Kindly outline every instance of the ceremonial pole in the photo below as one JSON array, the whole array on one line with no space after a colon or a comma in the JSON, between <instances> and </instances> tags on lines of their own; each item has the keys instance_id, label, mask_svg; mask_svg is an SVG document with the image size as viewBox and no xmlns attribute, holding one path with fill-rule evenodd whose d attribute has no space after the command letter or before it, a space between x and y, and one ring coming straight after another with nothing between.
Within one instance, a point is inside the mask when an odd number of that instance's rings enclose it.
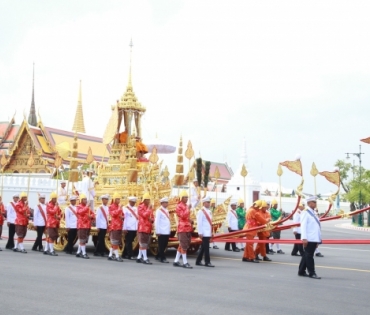
<instances>
[{"instance_id":1,"label":"ceremonial pole","mask_svg":"<svg viewBox=\"0 0 370 315\"><path fill-rule=\"evenodd\" d=\"M318 174L319 173L316 167L315 163L312 163L312 167L310 173L314 178L314 195L317 196L317 190L316 181L316 177Z\"/></svg>"},{"instance_id":2,"label":"ceremonial pole","mask_svg":"<svg viewBox=\"0 0 370 315\"><path fill-rule=\"evenodd\" d=\"M27 165L30 169L28 175L28 183L27 192L27 196L29 195L30 185L30 180L31 170L34 165L34 161L32 149L30 155L30 156L27 162Z\"/></svg>"},{"instance_id":3,"label":"ceremonial pole","mask_svg":"<svg viewBox=\"0 0 370 315\"><path fill-rule=\"evenodd\" d=\"M283 171L281 166L279 163L278 167L277 174L279 178L279 203L281 209L282 206L282 190L281 181L281 177L283 173Z\"/></svg>"},{"instance_id":4,"label":"ceremonial pole","mask_svg":"<svg viewBox=\"0 0 370 315\"><path fill-rule=\"evenodd\" d=\"M56 184L56 192L58 195L58 191L59 177L58 179L59 173L59 168L62 164L62 159L58 152L57 153L54 163L55 166L57 171L56 175L57 179Z\"/></svg>"},{"instance_id":5,"label":"ceremonial pole","mask_svg":"<svg viewBox=\"0 0 370 315\"><path fill-rule=\"evenodd\" d=\"M1 171L1 198L3 195L3 178L4 168L7 162L7 159L6 159L4 151L2 153L1 161L0 159Z\"/></svg>"},{"instance_id":6,"label":"ceremonial pole","mask_svg":"<svg viewBox=\"0 0 370 315\"><path fill-rule=\"evenodd\" d=\"M247 170L244 164L242 166L241 175L243 178L243 182L244 198L244 205L246 208L246 185L245 178L248 174Z\"/></svg>"},{"instance_id":7,"label":"ceremonial pole","mask_svg":"<svg viewBox=\"0 0 370 315\"><path fill-rule=\"evenodd\" d=\"M218 203L217 200L218 202L218 194L217 183L220 176L220 172L219 171L218 166L216 166L214 174L214 177L216 181L216 202L215 206L217 207ZM245 195L245 192L244 193Z\"/></svg>"},{"instance_id":8,"label":"ceremonial pole","mask_svg":"<svg viewBox=\"0 0 370 315\"><path fill-rule=\"evenodd\" d=\"M191 160L194 156L194 150L193 150L191 141L189 139L187 146L187 148L185 152L185 156L188 160L188 167L189 165L188 171L188 175L189 197L190 199L191 193L191 182L193 178L190 177L192 177L191 168Z\"/></svg>"}]
</instances>

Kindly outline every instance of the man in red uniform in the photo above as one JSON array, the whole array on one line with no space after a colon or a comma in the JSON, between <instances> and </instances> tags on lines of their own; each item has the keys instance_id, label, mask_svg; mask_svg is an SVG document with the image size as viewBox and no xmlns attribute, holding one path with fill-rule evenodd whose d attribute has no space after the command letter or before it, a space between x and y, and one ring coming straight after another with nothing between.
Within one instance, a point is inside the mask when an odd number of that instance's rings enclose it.
<instances>
[{"instance_id":1,"label":"man in red uniform","mask_svg":"<svg viewBox=\"0 0 370 315\"><path fill-rule=\"evenodd\" d=\"M113 198L113 203L109 207L109 215L111 220L109 227L109 234L110 238L111 246L108 258L109 261L115 260L119 262L123 262L123 259L119 256L118 249L121 243L122 239L122 233L124 216L122 208L120 204L120 196L118 193L114 193ZM115 258L111 257L114 252Z\"/></svg>"},{"instance_id":2,"label":"man in red uniform","mask_svg":"<svg viewBox=\"0 0 370 315\"><path fill-rule=\"evenodd\" d=\"M258 243L255 250L255 259L259 261L260 260L259 255L260 253L263 258L263 261L271 261L271 260L266 254L266 248L265 243ZM270 221L271 217L269 213L267 212L268 206L267 202L263 200L261 205L260 210L263 216L266 220ZM258 238L261 240L267 240L271 232L267 231L262 231L257 233Z\"/></svg>"},{"instance_id":3,"label":"man in red uniform","mask_svg":"<svg viewBox=\"0 0 370 315\"><path fill-rule=\"evenodd\" d=\"M76 207L77 209L76 214L77 212L77 227L78 231L77 232L79 243L79 247L75 257L80 257L85 259L89 259L89 257L86 253L86 244L88 240L89 234L91 227L91 222L95 217L94 213L87 204L87 199L86 195L82 194L80 196L80 204Z\"/></svg>"},{"instance_id":4,"label":"man in red uniform","mask_svg":"<svg viewBox=\"0 0 370 315\"><path fill-rule=\"evenodd\" d=\"M25 237L27 233L27 229L28 221L30 215L30 211L28 205L27 197L27 193L23 192L20 195L20 199L15 206L16 217L15 222L15 231L17 235L18 238L16 242L15 246L13 250L15 252L27 253L27 252L24 248L23 244L23 240Z\"/></svg>"},{"instance_id":5,"label":"man in red uniform","mask_svg":"<svg viewBox=\"0 0 370 315\"><path fill-rule=\"evenodd\" d=\"M143 197L143 201L139 204L138 209L138 218L139 216L138 229L139 251L137 259L137 263L152 264L147 257L147 249L149 245L152 229L152 225L154 221L153 210L150 204L150 197L149 193L144 193Z\"/></svg>"},{"instance_id":6,"label":"man in red uniform","mask_svg":"<svg viewBox=\"0 0 370 315\"><path fill-rule=\"evenodd\" d=\"M246 218L246 223L244 227L244 230L256 227L264 224L268 222L259 210L259 208L262 204L262 200L258 200L256 201L255 201L252 207L247 211ZM259 261L255 259L255 256L253 248L253 243L247 243L245 247L244 254L242 260L242 261L246 262L250 262L259 263ZM257 230L253 230L255 231L251 231L246 234L246 238L249 240L253 240L257 233Z\"/></svg>"},{"instance_id":7,"label":"man in red uniform","mask_svg":"<svg viewBox=\"0 0 370 315\"><path fill-rule=\"evenodd\" d=\"M187 204L188 200L188 195L187 191L183 190L180 194L180 201L176 208L176 213L178 220L177 232L179 243L175 260L173 266L177 267L181 267L189 269L193 269L187 261L187 249L189 248L191 241L191 234L193 230L192 226L193 222L190 218L190 208ZM182 255L183 265L180 264L179 260Z\"/></svg>"},{"instance_id":8,"label":"man in red uniform","mask_svg":"<svg viewBox=\"0 0 370 315\"><path fill-rule=\"evenodd\" d=\"M44 255L59 256L55 252L53 246L54 242L58 239L58 230L60 223L61 216L62 212L57 202L57 198L58 196L56 192L52 192L50 195L50 200L46 207L47 217L47 245L44 251Z\"/></svg>"}]
</instances>

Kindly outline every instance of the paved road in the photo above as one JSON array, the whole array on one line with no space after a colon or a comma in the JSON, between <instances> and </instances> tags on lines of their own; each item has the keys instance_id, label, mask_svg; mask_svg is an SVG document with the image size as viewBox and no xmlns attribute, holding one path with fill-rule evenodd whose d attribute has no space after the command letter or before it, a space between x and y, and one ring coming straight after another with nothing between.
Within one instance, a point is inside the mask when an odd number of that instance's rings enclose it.
<instances>
[{"instance_id":1,"label":"paved road","mask_svg":"<svg viewBox=\"0 0 370 315\"><path fill-rule=\"evenodd\" d=\"M211 314L320 314L365 314L369 311L370 267L370 245L321 245L321 251L326 257L316 259L318 275L322 276L323 280L314 280L296 276L299 258L290 256L291 245L282 245L285 255L272 255L273 262L256 264L241 262L241 254L211 249L212 261L217 268L194 267L193 271L158 263L146 266L131 261L122 263L110 262L105 259L93 257L89 260L83 260L60 253L58 257L45 256L31 251L27 254L20 254L5 250L0 253L0 314L38 314L42 312L60 314ZM323 223L323 238L370 238L370 233L337 228L338 221ZM292 231L284 231L282 238L291 238ZM190 257L190 262L193 266L196 258ZM0 245L4 250L5 240L1 240ZM174 255L173 251L168 256L172 262ZM26 243L26 249L30 249L32 243Z\"/></svg>"}]
</instances>

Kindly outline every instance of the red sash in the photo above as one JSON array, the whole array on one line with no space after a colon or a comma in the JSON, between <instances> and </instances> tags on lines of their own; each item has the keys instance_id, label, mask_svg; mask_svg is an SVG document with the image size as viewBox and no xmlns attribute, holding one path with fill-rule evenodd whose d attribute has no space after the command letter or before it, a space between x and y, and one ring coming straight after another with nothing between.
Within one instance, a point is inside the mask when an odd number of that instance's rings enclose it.
<instances>
[{"instance_id":1,"label":"red sash","mask_svg":"<svg viewBox=\"0 0 370 315\"><path fill-rule=\"evenodd\" d=\"M138 217L134 211L134 210L131 209L130 206L127 206L127 209L133 214L137 221L138 219L139 221Z\"/></svg>"},{"instance_id":2,"label":"red sash","mask_svg":"<svg viewBox=\"0 0 370 315\"><path fill-rule=\"evenodd\" d=\"M45 216L45 214L40 204L39 203L38 207L41 214L44 220L45 224L46 227L47 225L47 220Z\"/></svg>"},{"instance_id":3,"label":"red sash","mask_svg":"<svg viewBox=\"0 0 370 315\"><path fill-rule=\"evenodd\" d=\"M161 206L160 210L161 210L164 215L165 213L165 215L169 221L170 219L170 218L166 211L164 211L164 210Z\"/></svg>"},{"instance_id":4,"label":"red sash","mask_svg":"<svg viewBox=\"0 0 370 315\"><path fill-rule=\"evenodd\" d=\"M107 216L103 207L101 206L100 208L103 215L106 221L107 227L107 229L109 225L108 222Z\"/></svg>"},{"instance_id":5,"label":"red sash","mask_svg":"<svg viewBox=\"0 0 370 315\"><path fill-rule=\"evenodd\" d=\"M231 210L231 211L235 217L236 219L237 217L237 215L234 210Z\"/></svg>"},{"instance_id":6,"label":"red sash","mask_svg":"<svg viewBox=\"0 0 370 315\"><path fill-rule=\"evenodd\" d=\"M77 214L74 209L70 206L69 207L69 208L76 217L77 217Z\"/></svg>"},{"instance_id":7,"label":"red sash","mask_svg":"<svg viewBox=\"0 0 370 315\"><path fill-rule=\"evenodd\" d=\"M16 211L16 207L14 203L12 202L10 202L14 210L15 211Z\"/></svg>"},{"instance_id":8,"label":"red sash","mask_svg":"<svg viewBox=\"0 0 370 315\"><path fill-rule=\"evenodd\" d=\"M203 213L205 216L207 220L211 227L212 230L212 223L211 219L208 214L204 209L202 209Z\"/></svg>"}]
</instances>

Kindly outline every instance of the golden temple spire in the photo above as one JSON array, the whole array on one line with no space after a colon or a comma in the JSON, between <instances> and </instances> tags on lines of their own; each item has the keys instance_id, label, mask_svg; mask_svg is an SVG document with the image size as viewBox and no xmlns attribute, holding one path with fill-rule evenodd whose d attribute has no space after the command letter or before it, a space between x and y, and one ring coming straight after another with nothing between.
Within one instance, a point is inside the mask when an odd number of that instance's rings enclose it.
<instances>
[{"instance_id":1,"label":"golden temple spire","mask_svg":"<svg viewBox=\"0 0 370 315\"><path fill-rule=\"evenodd\" d=\"M82 102L82 84L80 79L80 84L79 91L78 102L75 117L73 126L72 130L76 132L83 133L85 133L84 119L83 115Z\"/></svg>"},{"instance_id":2,"label":"golden temple spire","mask_svg":"<svg viewBox=\"0 0 370 315\"><path fill-rule=\"evenodd\" d=\"M184 177L183 170L184 172L183 160L183 156L182 139L182 135L180 138L180 141L178 149L178 154L177 158L176 171L174 183L176 186L180 186L183 185L184 181Z\"/></svg>"},{"instance_id":3,"label":"golden temple spire","mask_svg":"<svg viewBox=\"0 0 370 315\"><path fill-rule=\"evenodd\" d=\"M132 79L131 75L132 65L132 51L133 43L132 38L131 38L129 46L130 46L130 63L129 74L128 87L132 87Z\"/></svg>"}]
</instances>

